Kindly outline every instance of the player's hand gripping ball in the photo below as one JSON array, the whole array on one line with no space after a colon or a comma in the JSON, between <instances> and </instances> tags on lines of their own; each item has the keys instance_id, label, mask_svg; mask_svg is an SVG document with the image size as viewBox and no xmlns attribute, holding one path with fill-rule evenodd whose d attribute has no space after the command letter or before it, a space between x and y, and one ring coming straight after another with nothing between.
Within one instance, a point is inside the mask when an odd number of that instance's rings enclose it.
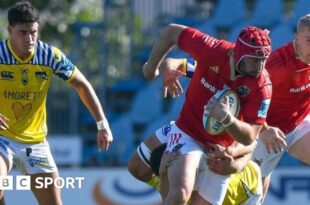
<instances>
[{"instance_id":1,"label":"player's hand gripping ball","mask_svg":"<svg viewBox=\"0 0 310 205\"><path fill-rule=\"evenodd\" d=\"M236 92L228 88L226 88L224 89L219 91L214 95L216 99L220 102L223 102L226 96L228 96L229 100L230 112L234 117L238 117L237 116L239 112L240 105L239 98ZM203 125L205 129L209 134L214 135L219 135L223 133L225 128L223 126L218 120L213 117L209 117L204 114L203 115Z\"/></svg>"}]
</instances>

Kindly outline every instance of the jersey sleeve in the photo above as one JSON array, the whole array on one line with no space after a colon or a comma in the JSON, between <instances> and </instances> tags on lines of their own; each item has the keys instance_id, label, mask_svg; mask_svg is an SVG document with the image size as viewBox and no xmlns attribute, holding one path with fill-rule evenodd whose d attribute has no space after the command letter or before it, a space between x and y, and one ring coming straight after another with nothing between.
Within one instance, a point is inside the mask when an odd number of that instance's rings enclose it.
<instances>
[{"instance_id":1,"label":"jersey sleeve","mask_svg":"<svg viewBox=\"0 0 310 205\"><path fill-rule=\"evenodd\" d=\"M211 51L212 53L211 48L215 47L219 40L201 32L193 28L188 27L184 29L181 33L179 37L178 44L179 48L185 52L189 53L193 59L197 60L198 62L201 58L202 59L206 60L206 54Z\"/></svg>"},{"instance_id":2,"label":"jersey sleeve","mask_svg":"<svg viewBox=\"0 0 310 205\"><path fill-rule=\"evenodd\" d=\"M193 75L195 71L197 65L197 61L195 61L191 58L187 58L189 59L183 59L183 72L186 73L186 77L191 78L192 78Z\"/></svg>"},{"instance_id":3,"label":"jersey sleeve","mask_svg":"<svg viewBox=\"0 0 310 205\"><path fill-rule=\"evenodd\" d=\"M268 111L270 105L271 99L272 88L271 84L267 84L269 85L266 85L262 88L252 92L248 95L244 97L243 102L241 105L242 116L243 120L249 123L264 124L266 120Z\"/></svg>"},{"instance_id":4,"label":"jersey sleeve","mask_svg":"<svg viewBox=\"0 0 310 205\"><path fill-rule=\"evenodd\" d=\"M54 74L60 78L67 81L67 80L71 80L74 77L76 69L75 65L57 48L56 47L52 47L52 53L53 57L51 63L51 67L53 71Z\"/></svg>"}]
</instances>

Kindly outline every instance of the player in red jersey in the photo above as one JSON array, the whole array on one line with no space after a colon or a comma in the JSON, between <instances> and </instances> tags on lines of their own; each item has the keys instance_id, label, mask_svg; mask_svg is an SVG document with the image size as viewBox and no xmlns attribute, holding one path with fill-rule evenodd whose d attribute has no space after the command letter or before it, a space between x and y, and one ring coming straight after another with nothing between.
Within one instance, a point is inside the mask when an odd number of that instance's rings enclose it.
<instances>
[{"instance_id":1,"label":"player in red jersey","mask_svg":"<svg viewBox=\"0 0 310 205\"><path fill-rule=\"evenodd\" d=\"M187 91L185 102L179 117L171 128L167 149L169 151L179 151L183 154L170 166L167 173L169 186L168 194L164 200L164 204L186 204L193 189L197 170L205 149L212 149L207 143L212 143L227 147L236 140L242 144L249 145L255 140L265 120L271 96L271 84L264 68L266 59L269 55L271 48L268 33L255 27L248 27L242 30L235 44L222 40L216 39L195 29L180 25L170 24L160 34L154 45L149 58L143 69L145 77L151 79L156 77L159 73L158 67L164 57L171 47L175 45L192 56L197 62L197 66ZM204 182L199 193L202 201L207 204L222 204L228 184L229 176L218 175L206 168ZM226 87L235 90L239 95L241 107L238 119L230 114L229 109L228 99L223 103L218 102L211 97L219 90ZM207 103L206 113L220 121L225 128L226 133L215 136L209 134L203 129L202 118L204 107ZM178 86L174 85L168 90L177 90Z\"/></svg>"},{"instance_id":2,"label":"player in red jersey","mask_svg":"<svg viewBox=\"0 0 310 205\"><path fill-rule=\"evenodd\" d=\"M285 139L287 146L287 152L293 156L307 164L310 164L310 149L308 148L310 143L310 54L310 14L303 16L298 22L297 27L297 32L293 41L281 47L273 52L267 62L266 67L270 75L273 87L273 94L269 111L267 121L269 127L264 128L261 133L258 141L258 145L253 155L254 159L261 164L264 188L264 192L266 196L269 185L270 178L272 170L274 169L284 153L283 144L279 135L283 131L286 137Z\"/></svg>"}]
</instances>

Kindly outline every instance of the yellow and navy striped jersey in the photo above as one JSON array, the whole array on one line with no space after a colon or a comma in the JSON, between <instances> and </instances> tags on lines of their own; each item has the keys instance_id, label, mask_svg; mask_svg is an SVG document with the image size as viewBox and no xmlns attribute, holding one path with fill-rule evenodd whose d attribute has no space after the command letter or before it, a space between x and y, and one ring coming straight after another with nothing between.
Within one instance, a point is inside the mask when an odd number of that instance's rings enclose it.
<instances>
[{"instance_id":1,"label":"yellow and navy striped jersey","mask_svg":"<svg viewBox=\"0 0 310 205\"><path fill-rule=\"evenodd\" d=\"M76 68L74 64L57 48L38 40L33 51L26 60L21 60L14 52L11 46L10 40L0 41L0 100L1 104L0 109L0 113L9 119L8 123L9 127L6 131L0 131L0 135L25 143L31 143L40 142L44 140L47 134L46 117L46 101L48 89L50 85L53 74L67 81L73 79L75 74Z\"/></svg>"}]
</instances>

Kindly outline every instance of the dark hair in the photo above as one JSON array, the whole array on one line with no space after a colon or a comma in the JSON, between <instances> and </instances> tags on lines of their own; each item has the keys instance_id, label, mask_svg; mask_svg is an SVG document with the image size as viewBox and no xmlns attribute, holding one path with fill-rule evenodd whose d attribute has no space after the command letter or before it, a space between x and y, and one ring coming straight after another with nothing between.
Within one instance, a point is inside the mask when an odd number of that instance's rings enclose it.
<instances>
[{"instance_id":1,"label":"dark hair","mask_svg":"<svg viewBox=\"0 0 310 205\"><path fill-rule=\"evenodd\" d=\"M150 166L153 172L156 176L159 176L159 169L162 156L166 148L167 144L168 143L163 143L165 144L162 144L154 149L151 153L150 160Z\"/></svg>"},{"instance_id":2,"label":"dark hair","mask_svg":"<svg viewBox=\"0 0 310 205\"><path fill-rule=\"evenodd\" d=\"M31 23L38 22L40 17L39 16L39 12L30 2L26 1L19 1L21 2L17 2L14 6L9 9L8 14L8 19L9 25L14 26L18 24Z\"/></svg>"}]
</instances>

